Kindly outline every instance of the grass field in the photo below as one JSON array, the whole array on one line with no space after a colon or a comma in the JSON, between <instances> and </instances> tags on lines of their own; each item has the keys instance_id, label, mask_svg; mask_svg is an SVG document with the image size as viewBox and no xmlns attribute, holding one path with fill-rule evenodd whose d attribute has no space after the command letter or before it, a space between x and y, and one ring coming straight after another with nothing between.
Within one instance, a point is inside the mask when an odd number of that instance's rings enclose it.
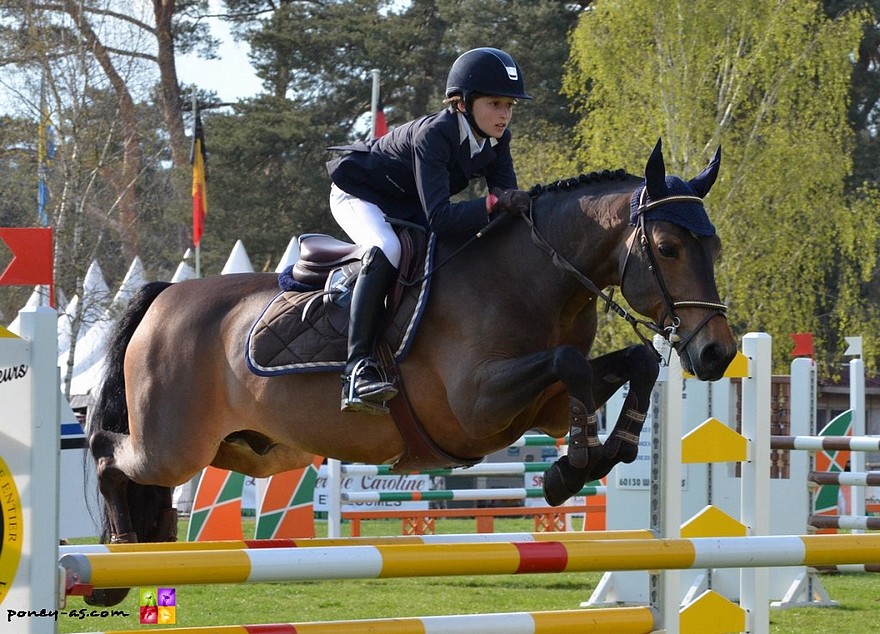
<instances>
[{"instance_id":1,"label":"grass field","mask_svg":"<svg viewBox=\"0 0 880 634\"><path fill-rule=\"evenodd\" d=\"M351 580L262 584L183 586L177 588L177 626L205 626L230 624L323 621L349 619L565 609L575 609L590 596L602 575L598 573L569 573L496 576L432 577L401 579ZM880 633L880 574L822 575L822 582L829 593L840 605L834 608L803 608L771 611L771 633L824 634L829 632ZM99 616L81 619L79 610L92 611L78 596L68 598L68 614L59 616L59 633L115 630L162 631L162 626L139 625L136 593L132 591L126 601L112 609L126 612L127 616ZM363 533L371 535L391 535L400 533L400 521L382 520L363 523ZM532 520L496 519L496 530L500 532L532 532ZM473 532L473 520L442 520L437 522L437 533ZM245 534L254 529L245 524Z\"/></svg>"}]
</instances>

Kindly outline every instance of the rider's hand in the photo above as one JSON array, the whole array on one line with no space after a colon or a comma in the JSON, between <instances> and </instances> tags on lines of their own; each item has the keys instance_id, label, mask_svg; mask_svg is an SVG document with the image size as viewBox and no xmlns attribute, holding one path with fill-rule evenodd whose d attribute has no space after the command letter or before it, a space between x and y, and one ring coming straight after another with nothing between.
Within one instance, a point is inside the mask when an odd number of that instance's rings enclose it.
<instances>
[{"instance_id":1,"label":"rider's hand","mask_svg":"<svg viewBox=\"0 0 880 634\"><path fill-rule=\"evenodd\" d=\"M513 189L507 190L502 190L499 188L494 188L491 193L497 198L491 212L503 211L515 215L522 215L528 213L530 206L530 196L526 191Z\"/></svg>"}]
</instances>

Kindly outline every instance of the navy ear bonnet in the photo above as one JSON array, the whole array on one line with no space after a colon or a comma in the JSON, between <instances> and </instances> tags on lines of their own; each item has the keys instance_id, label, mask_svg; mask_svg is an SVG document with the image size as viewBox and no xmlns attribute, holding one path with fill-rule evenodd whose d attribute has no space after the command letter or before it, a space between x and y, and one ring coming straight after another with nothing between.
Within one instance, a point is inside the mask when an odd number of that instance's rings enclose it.
<instances>
[{"instance_id":1,"label":"navy ear bonnet","mask_svg":"<svg viewBox=\"0 0 880 634\"><path fill-rule=\"evenodd\" d=\"M716 234L716 229L709 219L703 204L695 201L676 201L660 205L645 211L639 211L654 201L649 197L645 183L632 194L631 202L630 225L636 226L640 212L647 214L645 220L662 220L676 224L699 236L711 236ZM687 182L675 176L665 176L666 191L660 201L671 196L695 196L699 197L699 193Z\"/></svg>"}]
</instances>

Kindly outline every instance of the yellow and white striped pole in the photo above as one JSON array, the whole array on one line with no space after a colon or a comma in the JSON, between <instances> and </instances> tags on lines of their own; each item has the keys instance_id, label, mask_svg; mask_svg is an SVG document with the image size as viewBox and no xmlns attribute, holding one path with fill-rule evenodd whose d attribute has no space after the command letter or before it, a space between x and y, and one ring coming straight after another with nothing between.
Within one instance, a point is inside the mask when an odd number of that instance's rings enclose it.
<instances>
[{"instance_id":1,"label":"yellow and white striped pole","mask_svg":"<svg viewBox=\"0 0 880 634\"><path fill-rule=\"evenodd\" d=\"M626 539L651 539L656 536L648 529L630 529L625 530L578 532L496 533L415 535L330 538L208 541L200 542L155 542L66 545L59 547L61 555L71 554L182 551L205 550L233 550L253 548L307 548L341 546L459 543L471 543L567 541Z\"/></svg>"},{"instance_id":2,"label":"yellow and white striped pole","mask_svg":"<svg viewBox=\"0 0 880 634\"><path fill-rule=\"evenodd\" d=\"M271 582L334 579L354 579L493 574L518 574L656 569L663 570L841 565L846 564L875 563L880 552L880 534L843 534L833 535L725 537L719 538L555 541L498 543L457 543L220 550L198 551L70 554L61 557L61 564L67 571L68 587L110 588L136 586Z\"/></svg>"},{"instance_id":3,"label":"yellow and white striped pole","mask_svg":"<svg viewBox=\"0 0 880 634\"><path fill-rule=\"evenodd\" d=\"M385 634L436 634L454 632L479 632L483 634L569 634L576 631L587 631L593 634L647 634L655 629L655 614L647 606L585 610L505 613L414 617L261 625L217 626L185 628L162 628L163 634L192 634L200 632L219 634L361 634L381 632ZM107 631L102 634L141 634L145 630Z\"/></svg>"}]
</instances>

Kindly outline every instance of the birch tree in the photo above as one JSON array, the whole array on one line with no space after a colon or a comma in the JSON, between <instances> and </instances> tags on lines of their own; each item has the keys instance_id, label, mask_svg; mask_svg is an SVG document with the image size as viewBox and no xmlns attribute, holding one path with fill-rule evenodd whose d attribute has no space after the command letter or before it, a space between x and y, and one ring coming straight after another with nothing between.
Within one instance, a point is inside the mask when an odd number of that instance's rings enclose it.
<instances>
[{"instance_id":1,"label":"birch tree","mask_svg":"<svg viewBox=\"0 0 880 634\"><path fill-rule=\"evenodd\" d=\"M706 204L725 246L717 274L723 301L730 305L729 319L738 335L763 330L774 336L776 365L781 370L788 359L790 333L809 331L816 335L816 351L827 351L826 367L839 358L844 336L861 334L869 339L869 356L876 355L877 305L864 302L876 263L880 228L875 210L876 190L862 189L849 196L845 187L852 172L853 136L847 120L850 75L867 15L853 11L828 20L818 2L767 2L760 0L655 3L649 0L599 2L583 17L573 37L571 65L565 88L582 116L577 126L579 167L625 167L638 175L655 140L662 136L668 171L690 177L702 169L717 146L724 146L721 175Z\"/></svg>"}]
</instances>

